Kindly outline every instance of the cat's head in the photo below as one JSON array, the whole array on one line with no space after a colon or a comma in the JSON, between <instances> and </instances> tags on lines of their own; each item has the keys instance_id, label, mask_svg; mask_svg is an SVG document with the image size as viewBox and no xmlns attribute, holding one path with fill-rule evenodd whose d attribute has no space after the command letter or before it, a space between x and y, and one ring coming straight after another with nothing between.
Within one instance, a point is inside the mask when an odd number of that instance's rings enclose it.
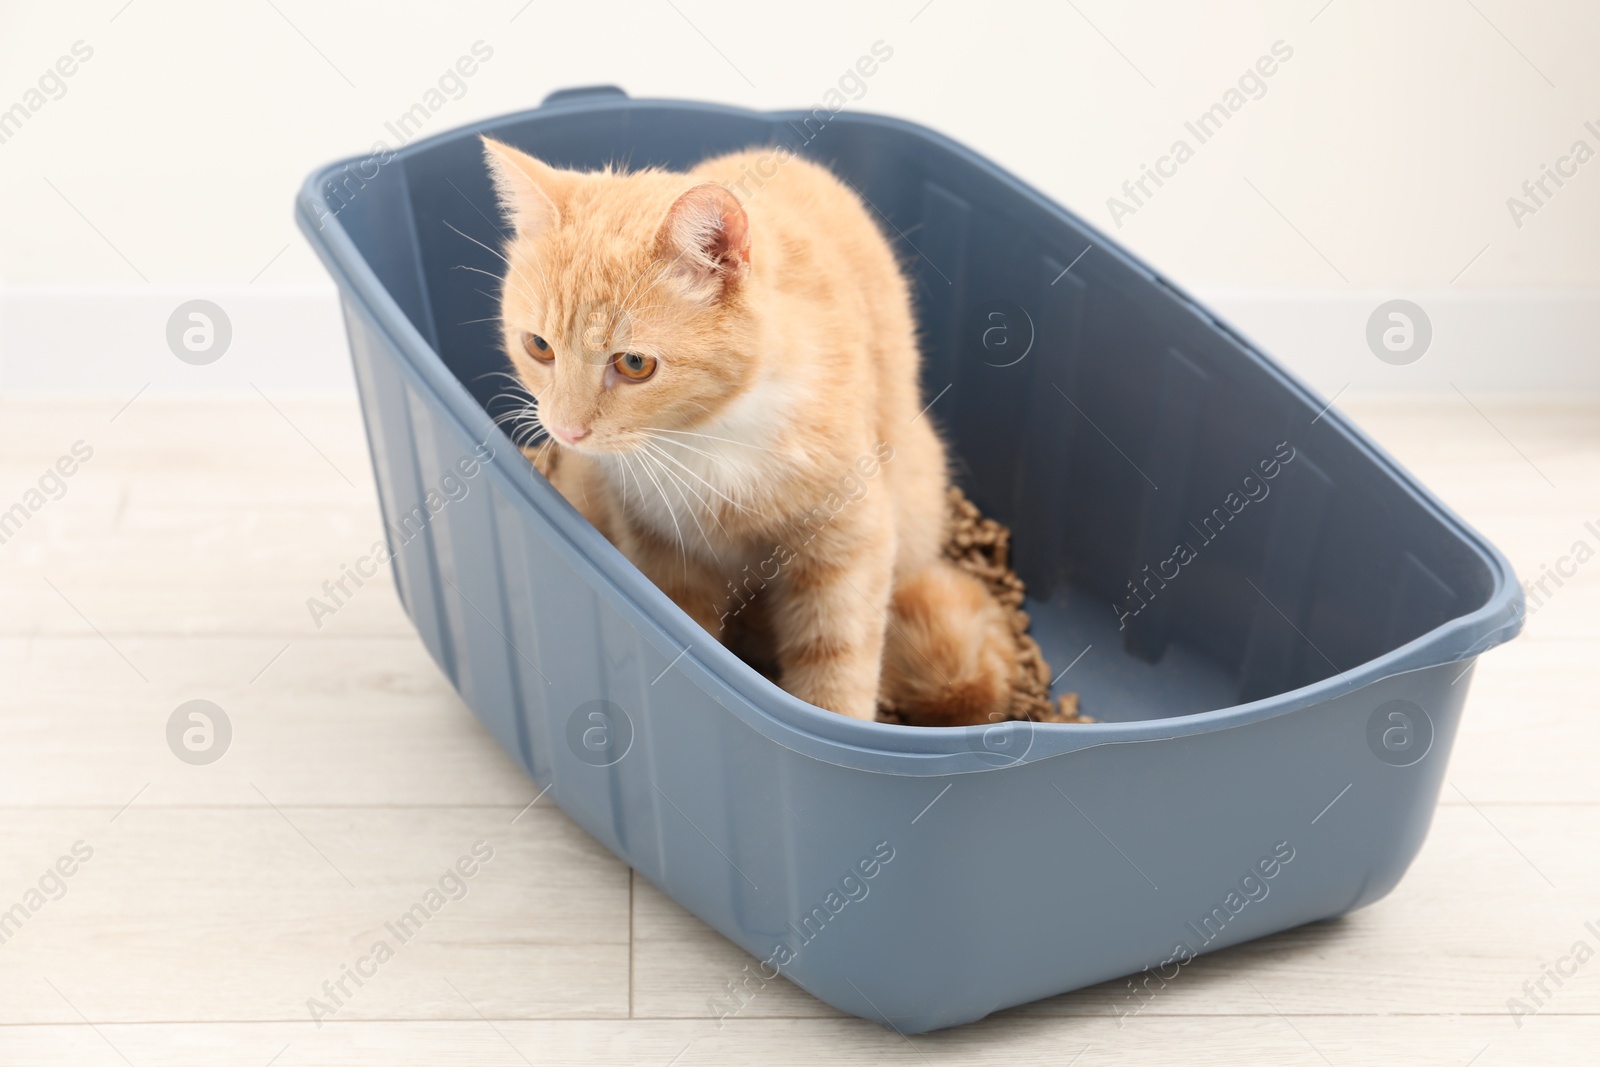
<instances>
[{"instance_id":1,"label":"cat's head","mask_svg":"<svg viewBox=\"0 0 1600 1067\"><path fill-rule=\"evenodd\" d=\"M503 212L515 232L506 244L501 316L506 351L518 377L536 400L536 419L559 445L593 453L630 452L661 430L686 430L712 419L752 384L758 367L757 320L750 292L750 227L746 212L728 188L661 171L581 173L554 168L510 146L484 138L486 157Z\"/></svg>"}]
</instances>

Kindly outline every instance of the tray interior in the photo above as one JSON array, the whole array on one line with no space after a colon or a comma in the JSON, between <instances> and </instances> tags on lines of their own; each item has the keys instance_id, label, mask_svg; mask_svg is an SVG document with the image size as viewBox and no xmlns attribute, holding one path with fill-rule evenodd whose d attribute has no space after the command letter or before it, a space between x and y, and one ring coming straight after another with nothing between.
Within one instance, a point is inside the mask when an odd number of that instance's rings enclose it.
<instances>
[{"instance_id":1,"label":"tray interior","mask_svg":"<svg viewBox=\"0 0 1600 1067\"><path fill-rule=\"evenodd\" d=\"M1086 712L1103 720L1154 718L1224 707L1286 691L1352 668L1487 602L1494 580L1484 556L1433 514L1351 436L1225 329L1099 235L977 161L909 128L864 116L786 120L717 108L622 101L599 108L554 109L506 121L494 134L559 165L590 168L613 162L684 168L712 153L782 140L833 168L868 198L913 280L924 347L924 394L953 451L959 482L985 512L1013 527L1017 569L1029 585L1035 632L1057 672L1077 660L1057 688L1080 692ZM368 262L452 372L492 413L502 388L492 280L500 263L474 241L498 247L497 213L474 133L433 141L329 196Z\"/></svg>"}]
</instances>

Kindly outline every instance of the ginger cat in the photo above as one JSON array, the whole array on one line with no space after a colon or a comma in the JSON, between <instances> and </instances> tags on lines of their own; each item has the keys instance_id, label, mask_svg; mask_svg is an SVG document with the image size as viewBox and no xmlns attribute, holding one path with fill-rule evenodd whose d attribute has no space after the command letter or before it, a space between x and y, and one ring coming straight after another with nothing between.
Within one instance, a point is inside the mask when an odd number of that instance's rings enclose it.
<instances>
[{"instance_id":1,"label":"ginger cat","mask_svg":"<svg viewBox=\"0 0 1600 1067\"><path fill-rule=\"evenodd\" d=\"M486 137L486 158L504 211L515 232L505 249L502 321L507 354L532 402L516 416L548 442L530 454L565 496L693 619L796 696L836 713L871 720L881 703L912 723L953 726L1002 718L1008 706L1017 656L1005 617L983 585L942 558L948 479L945 452L919 397L919 358L908 288L889 246L858 197L828 171L779 148L712 158L685 174L660 171L583 173L561 170Z\"/></svg>"}]
</instances>

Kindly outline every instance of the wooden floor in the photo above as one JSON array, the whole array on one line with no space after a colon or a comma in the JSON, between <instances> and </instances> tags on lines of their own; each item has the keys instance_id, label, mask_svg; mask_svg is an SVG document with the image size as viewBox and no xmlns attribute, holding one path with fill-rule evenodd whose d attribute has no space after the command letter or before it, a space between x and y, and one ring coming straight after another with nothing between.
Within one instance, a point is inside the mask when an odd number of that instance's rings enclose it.
<instances>
[{"instance_id":1,"label":"wooden floor","mask_svg":"<svg viewBox=\"0 0 1600 1067\"><path fill-rule=\"evenodd\" d=\"M0 402L0 512L11 506L78 442L93 454L0 550L0 908L33 913L0 944L0 1064L262 1065L359 1064L1149 1064L1595 1064L1600 1056L1600 889L1600 557L1600 411L1600 407L1461 399L1341 405L1531 576L1585 543L1584 561L1531 617L1524 637L1481 661L1429 843L1392 896L1354 915L1202 958L1136 1015L1120 981L1010 1011L962 1029L908 1038L835 1012L781 982L767 987L737 1018L718 1025L707 1004L744 965L742 954L614 860L536 792L475 722L428 659L383 573L318 627L305 604L381 535L364 440L353 401L172 399L145 394L133 402ZM307 1006L480 840L494 851L451 901L317 1026ZM225 757L207 766L182 762L167 744L168 717L195 698L221 706L233 729ZM1542 979L1536 1014L1514 1019L1507 1004Z\"/></svg>"}]
</instances>

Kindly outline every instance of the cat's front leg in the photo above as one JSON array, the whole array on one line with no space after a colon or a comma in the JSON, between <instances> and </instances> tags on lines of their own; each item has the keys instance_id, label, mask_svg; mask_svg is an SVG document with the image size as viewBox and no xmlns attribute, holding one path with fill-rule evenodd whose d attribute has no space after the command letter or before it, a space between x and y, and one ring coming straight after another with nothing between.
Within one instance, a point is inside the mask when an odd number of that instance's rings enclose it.
<instances>
[{"instance_id":1,"label":"cat's front leg","mask_svg":"<svg viewBox=\"0 0 1600 1067\"><path fill-rule=\"evenodd\" d=\"M569 450L553 447L548 443L521 451L563 496L570 503L613 544L617 544L616 509L610 485L606 482L603 472L591 457Z\"/></svg>"},{"instance_id":2,"label":"cat's front leg","mask_svg":"<svg viewBox=\"0 0 1600 1067\"><path fill-rule=\"evenodd\" d=\"M636 523L619 523L620 538L615 542L624 555L693 620L718 641L726 641L725 613L719 616L718 605L723 597L724 581L714 566L675 542L663 538Z\"/></svg>"},{"instance_id":3,"label":"cat's front leg","mask_svg":"<svg viewBox=\"0 0 1600 1067\"><path fill-rule=\"evenodd\" d=\"M773 620L781 685L789 692L820 707L863 720L875 719L894 560L894 536L887 509L873 508L873 514L857 515L816 532L791 554Z\"/></svg>"}]
</instances>

